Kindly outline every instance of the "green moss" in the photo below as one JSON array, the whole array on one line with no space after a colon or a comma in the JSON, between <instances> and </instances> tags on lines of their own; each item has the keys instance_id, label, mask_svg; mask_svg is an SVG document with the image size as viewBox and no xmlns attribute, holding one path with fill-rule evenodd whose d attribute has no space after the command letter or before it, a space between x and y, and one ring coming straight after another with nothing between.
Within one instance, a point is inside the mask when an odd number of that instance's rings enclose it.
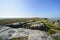
<instances>
[{"instance_id":1,"label":"green moss","mask_svg":"<svg viewBox=\"0 0 60 40\"><path fill-rule=\"evenodd\" d=\"M48 30L48 34L53 34L57 32L54 30Z\"/></svg>"},{"instance_id":2,"label":"green moss","mask_svg":"<svg viewBox=\"0 0 60 40\"><path fill-rule=\"evenodd\" d=\"M58 37L54 37L54 40L59 40Z\"/></svg>"}]
</instances>

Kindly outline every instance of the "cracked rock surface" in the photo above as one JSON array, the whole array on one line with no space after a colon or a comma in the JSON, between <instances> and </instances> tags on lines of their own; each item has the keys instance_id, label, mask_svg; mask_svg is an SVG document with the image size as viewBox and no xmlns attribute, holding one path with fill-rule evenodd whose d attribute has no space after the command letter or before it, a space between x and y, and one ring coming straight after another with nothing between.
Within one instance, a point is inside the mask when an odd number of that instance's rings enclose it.
<instances>
[{"instance_id":1,"label":"cracked rock surface","mask_svg":"<svg viewBox=\"0 0 60 40\"><path fill-rule=\"evenodd\" d=\"M37 30L26 29L22 28L16 28L18 29L14 28L16 29L4 26L0 26L0 36L2 40L8 40L12 38L23 37L24 37L28 36L28 40L55 40L50 36L48 36L46 32L41 31Z\"/></svg>"}]
</instances>

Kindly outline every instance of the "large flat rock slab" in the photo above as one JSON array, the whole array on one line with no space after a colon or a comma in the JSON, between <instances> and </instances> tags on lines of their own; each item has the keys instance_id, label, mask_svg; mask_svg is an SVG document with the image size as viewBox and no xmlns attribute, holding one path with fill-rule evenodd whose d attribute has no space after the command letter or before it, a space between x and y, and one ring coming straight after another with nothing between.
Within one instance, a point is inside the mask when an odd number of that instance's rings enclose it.
<instances>
[{"instance_id":1,"label":"large flat rock slab","mask_svg":"<svg viewBox=\"0 0 60 40\"><path fill-rule=\"evenodd\" d=\"M6 40L7 39L8 40L14 38L20 37L24 37L28 36L28 40L53 40L53 38L47 35L47 33L42 31L36 30L27 29L21 28L19 28L15 29L17 28L13 28L2 26L1 25L0 32L0 38L1 36L2 40Z\"/></svg>"}]
</instances>

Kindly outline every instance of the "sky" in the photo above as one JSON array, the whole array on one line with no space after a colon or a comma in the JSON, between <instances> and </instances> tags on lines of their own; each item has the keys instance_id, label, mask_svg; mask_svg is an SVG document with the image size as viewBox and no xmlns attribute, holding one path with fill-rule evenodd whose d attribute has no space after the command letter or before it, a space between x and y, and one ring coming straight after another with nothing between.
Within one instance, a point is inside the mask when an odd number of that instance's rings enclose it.
<instances>
[{"instance_id":1,"label":"sky","mask_svg":"<svg viewBox=\"0 0 60 40\"><path fill-rule=\"evenodd\" d=\"M0 0L0 17L7 18L17 18L24 17L22 18L27 17L41 17L48 18L52 17L55 18L60 17L60 0Z\"/></svg>"}]
</instances>

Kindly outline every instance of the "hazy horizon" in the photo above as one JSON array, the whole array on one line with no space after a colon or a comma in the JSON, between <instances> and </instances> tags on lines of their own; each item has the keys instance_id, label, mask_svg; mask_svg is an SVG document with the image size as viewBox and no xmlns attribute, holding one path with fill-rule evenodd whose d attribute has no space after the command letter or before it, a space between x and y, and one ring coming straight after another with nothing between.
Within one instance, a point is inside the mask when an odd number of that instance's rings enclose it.
<instances>
[{"instance_id":1,"label":"hazy horizon","mask_svg":"<svg viewBox=\"0 0 60 40\"><path fill-rule=\"evenodd\" d=\"M0 18L27 18L36 17L49 18L59 18L60 16L60 0L0 0Z\"/></svg>"}]
</instances>

